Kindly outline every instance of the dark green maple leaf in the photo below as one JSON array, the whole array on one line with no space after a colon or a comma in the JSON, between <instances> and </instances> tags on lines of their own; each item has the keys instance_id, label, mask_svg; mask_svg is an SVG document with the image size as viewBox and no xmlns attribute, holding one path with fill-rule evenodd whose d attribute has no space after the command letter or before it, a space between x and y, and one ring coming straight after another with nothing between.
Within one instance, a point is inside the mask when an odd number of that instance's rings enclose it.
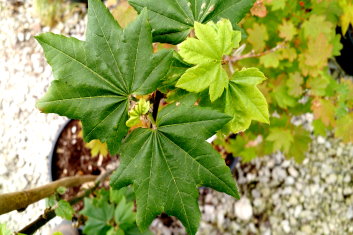
<instances>
[{"instance_id":1,"label":"dark green maple leaf","mask_svg":"<svg viewBox=\"0 0 353 235\"><path fill-rule=\"evenodd\" d=\"M235 29L237 23L241 20L254 4L255 0L164 0L160 1L152 0L129 0L129 3L140 13L145 7L148 9L148 13L150 17L152 28L154 29L153 34L155 41L177 44L184 40L190 32L194 25L195 21L202 23L206 23L209 21L214 21L216 22L223 18L230 19Z\"/></svg>"},{"instance_id":2,"label":"dark green maple leaf","mask_svg":"<svg viewBox=\"0 0 353 235\"><path fill-rule=\"evenodd\" d=\"M168 71L171 63L172 51L164 50L153 55L151 28L147 18L147 11L143 11L138 18L125 29L121 28L100 0L89 0L87 40L83 41L50 33L41 34L36 38L43 48L48 62L52 67L55 79L45 96L37 102L37 108L46 113L57 113L73 119L78 119L82 121L84 138L86 142L97 139L107 143L111 153L117 153L122 138L127 134L128 129L125 124L128 118L129 97L133 94L147 94L154 91Z\"/></svg>"},{"instance_id":3,"label":"dark green maple leaf","mask_svg":"<svg viewBox=\"0 0 353 235\"><path fill-rule=\"evenodd\" d=\"M195 99L188 96L180 101L169 105L160 111L157 118L155 129L136 129L128 136L121 148L121 165L111 178L111 184L113 188L120 188L133 183L137 204L137 224L142 230L147 228L155 217L163 212L178 217L191 235L196 233L200 219L200 213L197 200L198 194L198 186L208 186L238 198L240 197L229 169L216 151L205 140L211 136L225 125L231 118L223 113L209 109L194 106Z\"/></svg>"}]
</instances>

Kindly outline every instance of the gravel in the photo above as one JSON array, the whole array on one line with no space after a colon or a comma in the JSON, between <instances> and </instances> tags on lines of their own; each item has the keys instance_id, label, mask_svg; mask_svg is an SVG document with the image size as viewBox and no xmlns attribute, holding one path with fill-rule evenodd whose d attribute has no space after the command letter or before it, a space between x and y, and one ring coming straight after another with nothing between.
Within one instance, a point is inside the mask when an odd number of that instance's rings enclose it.
<instances>
[{"instance_id":1,"label":"gravel","mask_svg":"<svg viewBox=\"0 0 353 235\"><path fill-rule=\"evenodd\" d=\"M83 38L85 23L78 14L73 15L65 24L60 24L52 30L47 27L42 27L38 19L33 16L33 8L30 1L17 1L0 0L0 92L0 176L0 193L18 191L49 183L48 170L48 155L51 149L52 142L60 126L64 123L66 119L53 114L46 115L39 112L35 107L36 100L43 95L52 79L52 71L45 61L42 50L33 37L41 32L52 31ZM44 201L29 206L23 213L13 212L0 216L0 223L6 222L10 228L16 231L40 215L45 209ZM48 234L45 229L38 234Z\"/></svg>"},{"instance_id":2,"label":"gravel","mask_svg":"<svg viewBox=\"0 0 353 235\"><path fill-rule=\"evenodd\" d=\"M242 198L238 201L228 195L205 188L201 189L200 208L203 214L199 235L208 234L321 234L353 234L353 146L328 137L317 137L314 141L304 163L299 165L291 160L286 160L281 153L256 159L250 163L236 165L235 173ZM51 68L46 64L41 49L32 37L42 32L50 31L84 39L85 21L80 14L75 14L68 18L66 23L60 23L53 29L41 26L39 20L34 17L31 2L0 0L0 105L0 193L11 192L30 188L48 183L48 157L53 139L60 126L65 122L65 118L53 114L47 115L40 113L35 107L35 101L44 94L52 78ZM16 230L22 227L42 213L45 207L43 201L32 205L22 213L14 212L0 216L0 223L6 222L11 229ZM171 229L166 227L156 219L152 224L156 234L186 234L178 221ZM302 118L294 118L292 121L299 125L305 125L307 129L311 130L312 115L307 114ZM57 218L37 234L49 234L50 228L61 220Z\"/></svg>"},{"instance_id":3,"label":"gravel","mask_svg":"<svg viewBox=\"0 0 353 235\"><path fill-rule=\"evenodd\" d=\"M297 164L291 160L287 160L279 153L274 155L256 159L250 163L236 165L235 173L242 198L238 201L224 194L208 189L207 200L200 200L203 217L203 225L200 229L199 234L348 234L353 234L353 145L340 143L337 139L319 137L314 140L303 164ZM217 220L220 216L224 217L221 223ZM210 212L214 213L211 217Z\"/></svg>"}]
</instances>

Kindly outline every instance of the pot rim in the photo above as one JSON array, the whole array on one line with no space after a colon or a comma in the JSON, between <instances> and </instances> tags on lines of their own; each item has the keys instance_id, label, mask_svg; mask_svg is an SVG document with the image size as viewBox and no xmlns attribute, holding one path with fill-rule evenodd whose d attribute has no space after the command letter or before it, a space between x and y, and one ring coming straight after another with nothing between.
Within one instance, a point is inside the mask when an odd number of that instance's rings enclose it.
<instances>
[{"instance_id":1,"label":"pot rim","mask_svg":"<svg viewBox=\"0 0 353 235\"><path fill-rule=\"evenodd\" d=\"M54 159L55 152L58 144L58 141L61 135L64 130L74 119L69 119L65 121L59 128L52 143L52 145L49 156L48 157L48 165L49 175L50 181L54 181L57 180L54 176L53 172L55 167L53 163Z\"/></svg>"}]
</instances>

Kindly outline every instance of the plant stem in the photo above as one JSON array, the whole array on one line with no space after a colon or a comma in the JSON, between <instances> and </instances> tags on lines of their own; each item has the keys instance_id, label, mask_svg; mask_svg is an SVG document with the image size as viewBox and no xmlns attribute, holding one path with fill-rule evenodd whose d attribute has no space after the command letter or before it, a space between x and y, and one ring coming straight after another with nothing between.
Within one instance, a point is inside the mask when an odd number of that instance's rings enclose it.
<instances>
[{"instance_id":1,"label":"plant stem","mask_svg":"<svg viewBox=\"0 0 353 235\"><path fill-rule=\"evenodd\" d=\"M17 192L0 195L0 215L15 210L20 210L25 208L29 205L34 203L42 199L50 196L54 194L59 187L73 187L81 185L87 182L94 181L97 177L89 175L90 176L79 176L69 177L58 180L46 185L36 188L28 190L25 190L21 192Z\"/></svg>"},{"instance_id":2,"label":"plant stem","mask_svg":"<svg viewBox=\"0 0 353 235\"><path fill-rule=\"evenodd\" d=\"M160 103L160 102L163 97L163 95L158 89L155 94L153 105L153 111L152 116L155 121L156 121L157 116Z\"/></svg>"},{"instance_id":3,"label":"plant stem","mask_svg":"<svg viewBox=\"0 0 353 235\"><path fill-rule=\"evenodd\" d=\"M250 53L244 55L234 56L228 56L225 58L225 62L235 63L236 62L240 60L249 58L260 57L268 54L271 53L275 52L286 47L285 46L284 44L278 44L277 46L273 48L259 53L255 53L255 51L251 51Z\"/></svg>"},{"instance_id":4,"label":"plant stem","mask_svg":"<svg viewBox=\"0 0 353 235\"><path fill-rule=\"evenodd\" d=\"M32 234L47 223L52 219L56 217L55 210L55 208L49 208L51 209L46 209L44 213L37 218L37 219L20 230L18 233L28 234ZM99 184L108 178L116 168L114 165L112 168L104 172L99 176L95 179L95 185L81 193L77 196L69 200L70 205L74 205L80 201L84 198L88 196L98 188Z\"/></svg>"}]
</instances>

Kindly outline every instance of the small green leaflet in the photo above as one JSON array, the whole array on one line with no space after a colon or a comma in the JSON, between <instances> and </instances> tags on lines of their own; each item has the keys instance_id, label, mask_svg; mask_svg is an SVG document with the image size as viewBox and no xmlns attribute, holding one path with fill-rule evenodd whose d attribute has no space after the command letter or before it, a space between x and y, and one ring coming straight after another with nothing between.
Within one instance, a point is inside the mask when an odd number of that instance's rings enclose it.
<instances>
[{"instance_id":1,"label":"small green leaflet","mask_svg":"<svg viewBox=\"0 0 353 235\"><path fill-rule=\"evenodd\" d=\"M239 198L237 188L229 170L220 156L205 140L211 136L225 125L230 119L226 114L206 108L198 107L194 105L196 98L189 95L180 100L165 107L159 112L156 122L156 129L135 129L126 139L122 146L121 164L111 178L111 186L116 189L133 184L137 203L137 224L141 230L147 229L153 219L162 212L178 217L181 221L189 234L196 234L201 216L197 202L198 192L197 187L203 185Z\"/></svg>"},{"instance_id":2,"label":"small green leaflet","mask_svg":"<svg viewBox=\"0 0 353 235\"><path fill-rule=\"evenodd\" d=\"M140 123L140 116L144 115L149 111L150 107L150 102L145 100L146 99L141 99L133 108L128 114L129 114L129 119L126 123L126 124L128 127L132 127Z\"/></svg>"},{"instance_id":3,"label":"small green leaflet","mask_svg":"<svg viewBox=\"0 0 353 235\"><path fill-rule=\"evenodd\" d=\"M126 202L126 200L124 196L119 202L115 210L114 214L114 218L117 225L123 230L127 230L133 226L135 222L135 214L133 211L134 207L134 203L132 202Z\"/></svg>"},{"instance_id":4,"label":"small green leaflet","mask_svg":"<svg viewBox=\"0 0 353 235\"><path fill-rule=\"evenodd\" d=\"M66 193L67 189L68 188L64 187L61 186L57 188L56 191L58 194L62 195Z\"/></svg>"},{"instance_id":5,"label":"small green leaflet","mask_svg":"<svg viewBox=\"0 0 353 235\"><path fill-rule=\"evenodd\" d=\"M109 221L113 218L114 214L114 206L108 203L108 200L103 200L99 201L99 203L93 199L88 198L84 198L84 209L80 213L88 217L88 219L86 222L83 232L88 235L105 234L113 227L109 225Z\"/></svg>"},{"instance_id":6,"label":"small green leaflet","mask_svg":"<svg viewBox=\"0 0 353 235\"><path fill-rule=\"evenodd\" d=\"M55 213L56 215L61 217L67 220L71 220L73 216L74 212L73 208L72 207L69 202L68 202L64 200L60 200L58 203L58 207L55 209Z\"/></svg>"},{"instance_id":7,"label":"small green leaflet","mask_svg":"<svg viewBox=\"0 0 353 235\"><path fill-rule=\"evenodd\" d=\"M241 39L241 35L240 31L233 31L232 26L229 20L220 20L217 24L210 22L206 24L201 24L195 21L195 34L198 39L193 38L189 38L181 44L179 53L186 62L195 65L195 66L187 70L181 77L175 86L191 92L200 92L209 87L210 98L212 102L221 96L224 90L228 85L228 77L227 72L223 69L222 64L223 56L231 53L234 48L238 47Z\"/></svg>"},{"instance_id":8,"label":"small green leaflet","mask_svg":"<svg viewBox=\"0 0 353 235\"><path fill-rule=\"evenodd\" d=\"M164 0L160 1L152 0L129 0L129 2L139 13L146 7L148 10L153 31L154 40L160 42L164 42L173 44L177 44L183 41L194 27L194 22L206 23L210 21L216 22L223 18L230 19L234 28L249 11L256 0Z\"/></svg>"},{"instance_id":9,"label":"small green leaflet","mask_svg":"<svg viewBox=\"0 0 353 235\"><path fill-rule=\"evenodd\" d=\"M252 120L254 120L269 124L269 114L267 101L261 92L256 86L265 80L266 78L263 73L256 68L248 68L240 71L236 71L230 81L228 86L220 99L212 103L209 102L207 98L202 97L200 105L205 106L210 106L233 117L223 130L226 133L232 132L237 133L248 129Z\"/></svg>"},{"instance_id":10,"label":"small green leaflet","mask_svg":"<svg viewBox=\"0 0 353 235\"><path fill-rule=\"evenodd\" d=\"M163 50L153 55L151 27L148 22L146 10L142 12L139 17L123 31L113 17L100 0L89 0L88 23L86 41L80 41L76 39L50 33L41 34L36 38L43 48L48 62L52 67L55 79L45 96L37 102L37 108L46 113L57 113L73 119L78 119L82 121L85 142L98 138L102 143L107 142L109 150L112 154L117 152L122 139L127 133L128 129L125 123L128 118L129 95L134 94L144 95L154 91L168 71L171 63L172 51Z\"/></svg>"}]
</instances>

